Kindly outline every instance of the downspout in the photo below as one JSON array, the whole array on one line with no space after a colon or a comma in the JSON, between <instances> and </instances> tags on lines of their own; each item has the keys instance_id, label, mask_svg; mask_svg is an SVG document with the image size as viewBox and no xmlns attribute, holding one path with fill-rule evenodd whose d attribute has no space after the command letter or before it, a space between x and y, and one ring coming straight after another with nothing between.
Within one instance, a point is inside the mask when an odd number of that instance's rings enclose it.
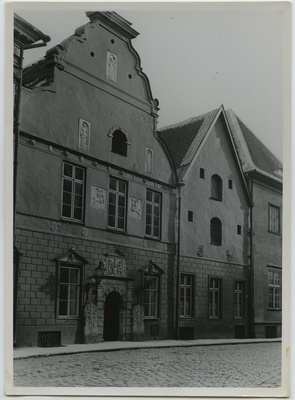
<instances>
[{"instance_id":1,"label":"downspout","mask_svg":"<svg viewBox=\"0 0 295 400\"><path fill-rule=\"evenodd\" d=\"M180 306L179 301L180 295L179 297L180 283L180 265L181 233L181 205L182 193L182 189L185 184L183 180L179 180L177 184L178 188L178 222L177 243L177 268L176 275L177 273L176 280L176 305L175 332L175 336L178 341L179 338L179 310Z\"/></svg>"},{"instance_id":2,"label":"downspout","mask_svg":"<svg viewBox=\"0 0 295 400\"><path fill-rule=\"evenodd\" d=\"M18 85L16 95L14 114L14 152L13 175L13 243L17 242L16 241L16 228L15 224L16 216L17 188L19 148L20 117L20 112L21 96L23 76L23 58L24 50L29 49L46 46L48 41L50 40L50 37L44 35L44 42L39 44L35 44L28 46L20 46L20 60L19 65L20 75L18 81ZM16 344L16 327L17 311L18 295L19 273L20 267L19 256L17 256L15 268L14 286L13 301L13 339L14 347Z\"/></svg>"},{"instance_id":3,"label":"downspout","mask_svg":"<svg viewBox=\"0 0 295 400\"><path fill-rule=\"evenodd\" d=\"M253 183L252 179L250 179L251 191L251 199L252 203L250 206L250 230L249 234L250 246L250 275L249 296L249 334L250 338L254 338L255 337L254 326L254 267L253 262L254 264L253 249Z\"/></svg>"}]
</instances>

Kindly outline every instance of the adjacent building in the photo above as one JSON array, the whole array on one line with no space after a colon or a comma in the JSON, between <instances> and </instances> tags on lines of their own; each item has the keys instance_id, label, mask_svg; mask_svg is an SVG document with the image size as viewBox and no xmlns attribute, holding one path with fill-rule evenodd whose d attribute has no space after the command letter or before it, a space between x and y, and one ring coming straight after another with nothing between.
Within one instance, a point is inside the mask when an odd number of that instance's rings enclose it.
<instances>
[{"instance_id":1,"label":"adjacent building","mask_svg":"<svg viewBox=\"0 0 295 400\"><path fill-rule=\"evenodd\" d=\"M126 20L114 12L88 12L89 23L76 30L75 34L47 52L44 58L26 68L23 73L20 121L14 246L20 256L15 291L16 343L20 346L43 346L111 340L133 340L179 338L274 336L280 335L280 329L270 330L273 325L279 326L281 316L277 301L281 294L281 226L277 227L277 212L281 213L281 165L270 152L264 151L266 163L271 159L275 169L267 177L257 168L247 169L244 155L251 152L252 141L259 140L243 128L238 131L233 121L235 115L221 107L202 116L157 131L158 101L153 98L148 78L142 71L140 59L131 42L138 34ZM254 245L253 232L276 253L275 257L258 241ZM270 218L268 229L264 232L264 223ZM264 283L263 293L256 292ZM274 310L270 311L271 300Z\"/></svg>"}]
</instances>

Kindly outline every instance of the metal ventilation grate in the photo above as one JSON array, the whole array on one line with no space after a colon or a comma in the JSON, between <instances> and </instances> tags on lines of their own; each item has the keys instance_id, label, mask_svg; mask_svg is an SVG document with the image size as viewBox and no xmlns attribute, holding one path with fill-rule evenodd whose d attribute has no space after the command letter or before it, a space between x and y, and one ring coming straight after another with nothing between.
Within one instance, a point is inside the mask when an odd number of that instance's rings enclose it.
<instances>
[{"instance_id":1,"label":"metal ventilation grate","mask_svg":"<svg viewBox=\"0 0 295 400\"><path fill-rule=\"evenodd\" d=\"M42 332L38 332L38 347L56 347L61 346L61 331L40 331Z\"/></svg>"}]
</instances>

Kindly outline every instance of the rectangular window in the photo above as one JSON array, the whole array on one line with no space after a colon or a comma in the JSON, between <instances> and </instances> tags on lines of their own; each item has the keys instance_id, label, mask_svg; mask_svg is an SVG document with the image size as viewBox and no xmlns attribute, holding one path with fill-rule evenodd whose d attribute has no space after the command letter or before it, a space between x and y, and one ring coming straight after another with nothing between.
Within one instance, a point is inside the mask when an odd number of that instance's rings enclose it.
<instances>
[{"instance_id":1,"label":"rectangular window","mask_svg":"<svg viewBox=\"0 0 295 400\"><path fill-rule=\"evenodd\" d=\"M85 169L68 163L64 163L63 166L62 191L62 217L76 221L83 221L84 215L84 197L85 175Z\"/></svg>"},{"instance_id":2,"label":"rectangular window","mask_svg":"<svg viewBox=\"0 0 295 400\"><path fill-rule=\"evenodd\" d=\"M204 179L205 172L203 168L200 168L200 178L203 179Z\"/></svg>"},{"instance_id":3,"label":"rectangular window","mask_svg":"<svg viewBox=\"0 0 295 400\"><path fill-rule=\"evenodd\" d=\"M281 278L281 273L277 271L273 271L271 269L268 273L269 296L268 307L270 309L279 309L281 308L280 304L281 286L281 282L280 284Z\"/></svg>"},{"instance_id":4,"label":"rectangular window","mask_svg":"<svg viewBox=\"0 0 295 400\"><path fill-rule=\"evenodd\" d=\"M241 225L237 225L237 234L240 235L241 235Z\"/></svg>"},{"instance_id":5,"label":"rectangular window","mask_svg":"<svg viewBox=\"0 0 295 400\"><path fill-rule=\"evenodd\" d=\"M221 279L217 278L209 278L209 318L213 319L217 319L221 318Z\"/></svg>"},{"instance_id":6,"label":"rectangular window","mask_svg":"<svg viewBox=\"0 0 295 400\"><path fill-rule=\"evenodd\" d=\"M180 283L180 316L183 317L192 317L193 315L193 275L191 275L181 274Z\"/></svg>"},{"instance_id":7,"label":"rectangular window","mask_svg":"<svg viewBox=\"0 0 295 400\"><path fill-rule=\"evenodd\" d=\"M280 208L273 205L269 204L269 231L272 232L276 233L280 233Z\"/></svg>"},{"instance_id":8,"label":"rectangular window","mask_svg":"<svg viewBox=\"0 0 295 400\"><path fill-rule=\"evenodd\" d=\"M159 276L156 276L144 275L144 296L143 300L144 310L144 316L147 318L158 318L159 312L159 303L158 305L159 297Z\"/></svg>"},{"instance_id":9,"label":"rectangular window","mask_svg":"<svg viewBox=\"0 0 295 400\"><path fill-rule=\"evenodd\" d=\"M146 235L156 238L160 238L161 220L161 194L148 189L147 188L146 207L146 232L145 230Z\"/></svg>"},{"instance_id":10,"label":"rectangular window","mask_svg":"<svg viewBox=\"0 0 295 400\"><path fill-rule=\"evenodd\" d=\"M244 317L244 282L238 281L235 282L234 295L234 318L239 319L245 318Z\"/></svg>"},{"instance_id":11,"label":"rectangular window","mask_svg":"<svg viewBox=\"0 0 295 400\"><path fill-rule=\"evenodd\" d=\"M188 220L189 222L193 222L193 212L192 211L188 211Z\"/></svg>"},{"instance_id":12,"label":"rectangular window","mask_svg":"<svg viewBox=\"0 0 295 400\"><path fill-rule=\"evenodd\" d=\"M109 194L108 217L108 226L122 231L126 229L126 212L127 190L127 183L124 181L111 177L110 176L109 185Z\"/></svg>"},{"instance_id":13,"label":"rectangular window","mask_svg":"<svg viewBox=\"0 0 295 400\"><path fill-rule=\"evenodd\" d=\"M81 272L80 267L69 266L65 264L61 264L59 268L59 288L58 311L58 317L70 317L74 318L79 316L80 308L80 298L81 276Z\"/></svg>"},{"instance_id":14,"label":"rectangular window","mask_svg":"<svg viewBox=\"0 0 295 400\"><path fill-rule=\"evenodd\" d=\"M230 178L228 181L228 188L231 189L233 188L233 182Z\"/></svg>"}]
</instances>

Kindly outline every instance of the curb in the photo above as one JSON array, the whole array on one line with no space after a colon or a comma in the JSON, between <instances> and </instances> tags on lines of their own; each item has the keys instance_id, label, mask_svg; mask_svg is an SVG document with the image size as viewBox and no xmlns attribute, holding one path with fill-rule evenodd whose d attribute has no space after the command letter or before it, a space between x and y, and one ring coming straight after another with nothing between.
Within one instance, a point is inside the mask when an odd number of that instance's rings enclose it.
<instances>
[{"instance_id":1,"label":"curb","mask_svg":"<svg viewBox=\"0 0 295 400\"><path fill-rule=\"evenodd\" d=\"M74 351L63 351L59 353L53 353L35 354L17 357L18 356L13 356L13 360L20 360L32 358L48 357L68 355L88 353L110 352L119 351L129 350L154 349L173 348L196 347L223 346L227 346L232 345L232 346L241 344L245 345L250 344L273 343L281 342L283 340L280 338L276 338L270 341L263 339L251 342L249 341L246 342L244 341L217 343L188 343L178 344L172 345L174 344L152 346L147 345L126 347L113 348L91 349L88 350L86 349Z\"/></svg>"}]
</instances>

